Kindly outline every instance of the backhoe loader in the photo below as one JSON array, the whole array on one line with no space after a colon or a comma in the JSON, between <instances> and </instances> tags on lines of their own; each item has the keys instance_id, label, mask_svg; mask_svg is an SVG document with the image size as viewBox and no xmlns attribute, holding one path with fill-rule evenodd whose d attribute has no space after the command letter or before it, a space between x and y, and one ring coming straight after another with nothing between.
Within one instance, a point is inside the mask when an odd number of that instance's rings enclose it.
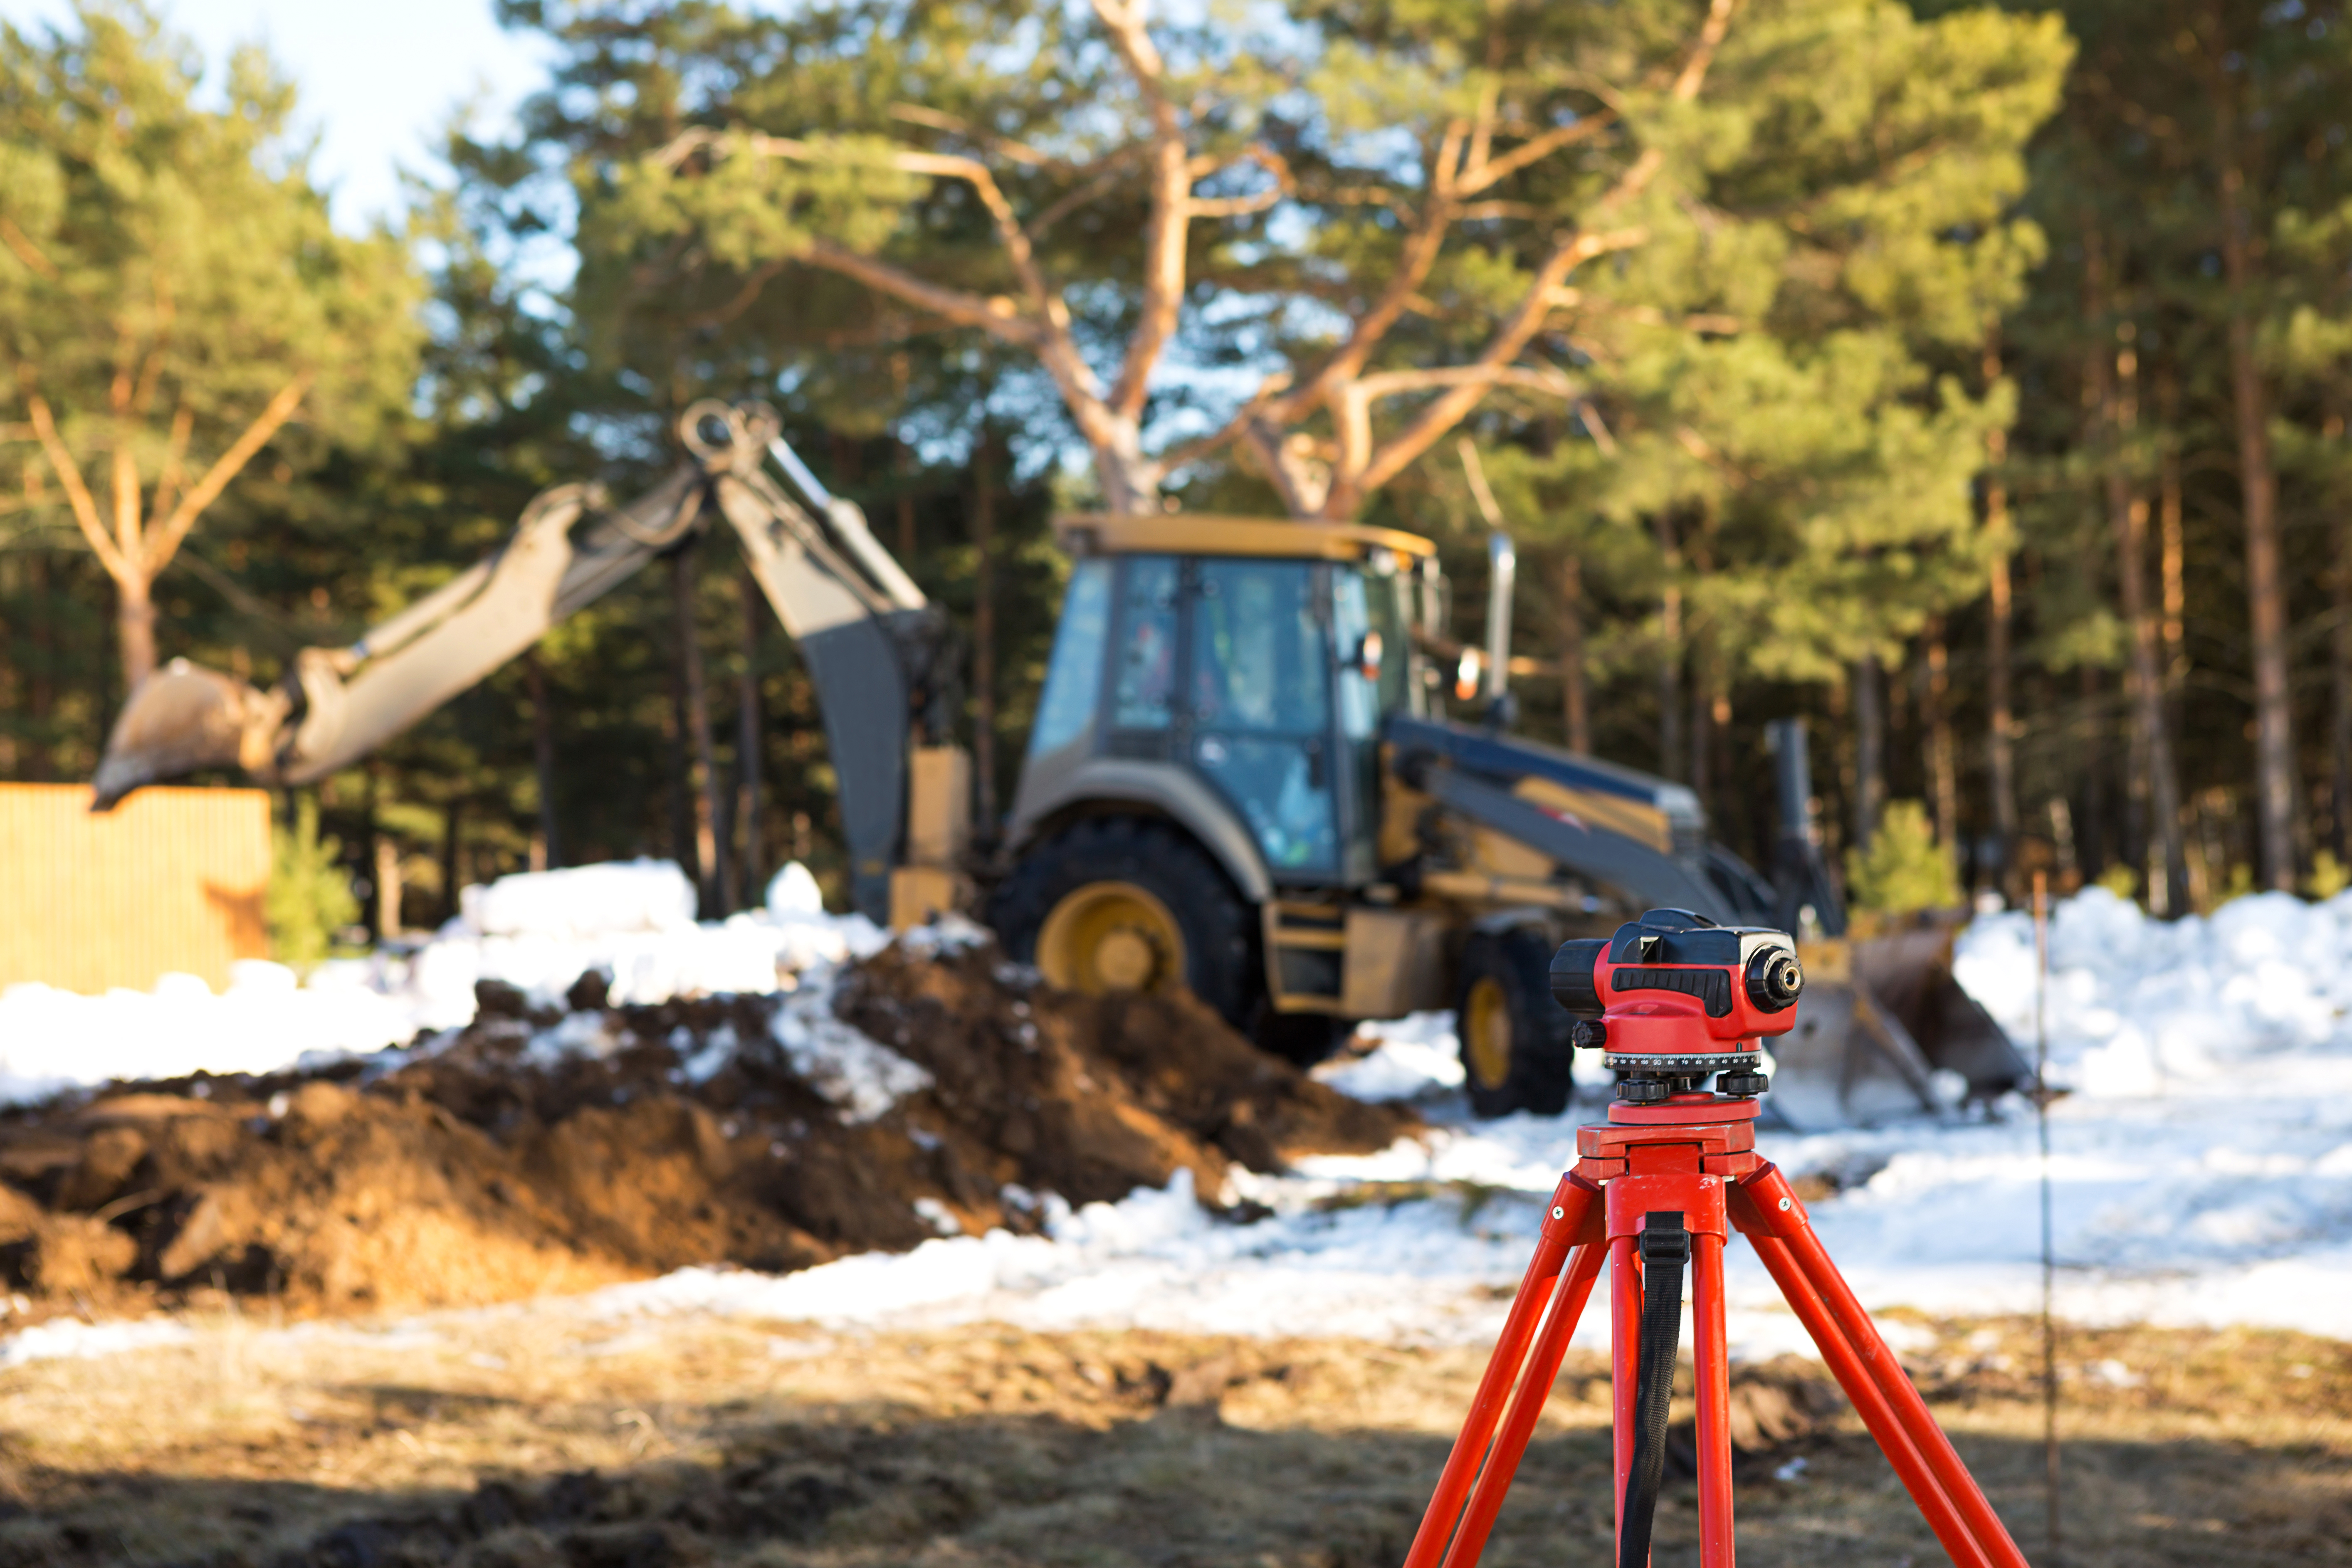
<instances>
[{"instance_id":1,"label":"backhoe loader","mask_svg":"<svg viewBox=\"0 0 2352 1568\"><path fill-rule=\"evenodd\" d=\"M680 417L678 465L639 498L614 507L597 486L563 485L537 497L499 551L343 649L306 648L271 691L174 660L131 693L94 780L99 809L146 783L233 765L265 783L305 784L352 764L489 673L656 557L723 521L807 666L832 750L855 907L901 930L951 909L978 914L1053 984L1089 993L1186 988L1271 1050L1312 1060L1363 1021L1452 1007L1474 1111L1559 1113L1571 1091L1570 1018L1550 1002L1546 966L1558 943L1654 905L1822 933L1805 950L1812 1035L1783 1042L1774 1100L1785 1120L1809 1127L1937 1108L1934 1067L1951 1067L1979 1096L2011 1088L2024 1064L1938 967L1933 934L1886 954L1837 942L1844 922L1811 830L1801 728L1779 729L1784 837L1770 880L1709 839L1699 799L1685 786L1508 734L1510 543L1491 541L1487 646L1467 650L1446 639L1448 587L1429 540L1360 525L1184 514L1064 517L1055 530L1073 564L1013 809L1003 823L973 824L969 756L952 734L959 689L944 618L874 537L856 505L831 495L786 443L766 406L703 401ZM1447 689L1485 701L1479 722L1445 717ZM1902 996L1911 1026L1874 998Z\"/></svg>"}]
</instances>

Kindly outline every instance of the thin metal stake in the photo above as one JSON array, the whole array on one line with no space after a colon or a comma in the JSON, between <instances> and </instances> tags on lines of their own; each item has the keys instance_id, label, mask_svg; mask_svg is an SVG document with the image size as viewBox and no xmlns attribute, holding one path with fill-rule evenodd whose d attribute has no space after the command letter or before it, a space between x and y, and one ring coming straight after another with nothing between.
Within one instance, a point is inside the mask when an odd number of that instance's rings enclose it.
<instances>
[{"instance_id":1,"label":"thin metal stake","mask_svg":"<svg viewBox=\"0 0 2352 1568\"><path fill-rule=\"evenodd\" d=\"M2036 958L2035 1030L2036 1034L2035 1088L2040 1157L2042 1371L2045 1422L2045 1481L2048 1553L2054 1566L2061 1547L2060 1451L2057 1432L2058 1387L2054 1316L2054 1230L2049 1116L2047 998L2049 966L2049 945L2046 872L2035 871L2032 881L2032 914Z\"/></svg>"}]
</instances>

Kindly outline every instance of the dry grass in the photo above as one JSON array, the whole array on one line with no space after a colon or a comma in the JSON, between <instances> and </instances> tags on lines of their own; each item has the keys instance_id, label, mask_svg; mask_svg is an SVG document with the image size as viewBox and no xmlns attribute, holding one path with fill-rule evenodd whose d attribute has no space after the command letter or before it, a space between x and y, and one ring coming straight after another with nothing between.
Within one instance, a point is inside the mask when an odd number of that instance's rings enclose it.
<instances>
[{"instance_id":1,"label":"dry grass","mask_svg":"<svg viewBox=\"0 0 2352 1568\"><path fill-rule=\"evenodd\" d=\"M560 1303L415 1320L389 1332L352 1327L270 1330L223 1311L200 1316L194 1342L100 1361L40 1363L0 1373L0 1563L505 1564L1217 1564L1391 1568L1400 1558L1483 1357L1474 1352L1139 1333L1036 1334L1001 1329L866 1336L708 1321L604 1322ZM2352 1539L2352 1347L2278 1333L2069 1331L2065 1564L2342 1564ZM1944 1562L1875 1450L1850 1419L1807 1452L1802 1479L1744 1485L1739 1500L1746 1565ZM2030 1331L1999 1322L1944 1324L1916 1369L1966 1458L2042 1564L2041 1455ZM1494 1565L1606 1560L1606 1373L1580 1361L1566 1373L1486 1560ZM1687 1562L1696 1539L1692 1491L1673 1486L1662 1509L1659 1562Z\"/></svg>"}]
</instances>

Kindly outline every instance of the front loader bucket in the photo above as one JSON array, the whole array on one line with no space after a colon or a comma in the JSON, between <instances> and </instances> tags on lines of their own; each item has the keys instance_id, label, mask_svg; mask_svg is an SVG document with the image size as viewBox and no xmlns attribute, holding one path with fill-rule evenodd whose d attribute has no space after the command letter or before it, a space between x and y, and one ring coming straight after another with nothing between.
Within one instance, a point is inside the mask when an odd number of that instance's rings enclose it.
<instances>
[{"instance_id":1,"label":"front loader bucket","mask_svg":"<svg viewBox=\"0 0 2352 1568\"><path fill-rule=\"evenodd\" d=\"M1800 945L1807 983L1798 1025L1790 1034L1769 1042L1776 1066L1769 1104L1773 1111L1800 1131L1811 1132L1842 1126L1866 1125L1943 1109L1932 1075L1946 1069L1965 1079L1969 1099L1990 1099L2029 1079L2031 1069L1990 1018L1951 977L1949 925L1924 925L1859 941L1825 941Z\"/></svg>"},{"instance_id":2,"label":"front loader bucket","mask_svg":"<svg viewBox=\"0 0 2352 1568\"><path fill-rule=\"evenodd\" d=\"M1903 1022L1932 1068L1955 1072L1967 1080L1969 1099L1990 1100L2031 1081L2032 1067L1986 1011L1957 983L1952 972L1952 951L1958 919L1930 916L1909 927L1888 931L1854 943L1853 970L1885 1008Z\"/></svg>"},{"instance_id":3,"label":"front loader bucket","mask_svg":"<svg viewBox=\"0 0 2352 1568\"><path fill-rule=\"evenodd\" d=\"M265 773L270 761L267 749L287 706L281 694L261 692L245 682L177 659L138 684L119 717L94 779L93 810L105 811L137 788L209 767L242 766L249 772Z\"/></svg>"}]
</instances>

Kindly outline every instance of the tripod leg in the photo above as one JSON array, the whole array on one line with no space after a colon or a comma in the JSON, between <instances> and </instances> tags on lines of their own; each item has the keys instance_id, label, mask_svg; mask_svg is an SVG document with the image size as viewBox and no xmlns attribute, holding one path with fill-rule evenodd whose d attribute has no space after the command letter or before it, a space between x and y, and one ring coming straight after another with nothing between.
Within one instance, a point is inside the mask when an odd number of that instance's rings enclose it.
<instances>
[{"instance_id":1,"label":"tripod leg","mask_svg":"<svg viewBox=\"0 0 2352 1568\"><path fill-rule=\"evenodd\" d=\"M1645 1297L1633 1235L1612 1237L1609 1255L1612 1320L1612 1373L1614 1528L1611 1563L1620 1561L1624 1526L1624 1500L1635 1463L1635 1436L1639 1427L1637 1394L1640 1330Z\"/></svg>"},{"instance_id":2,"label":"tripod leg","mask_svg":"<svg viewBox=\"0 0 2352 1568\"><path fill-rule=\"evenodd\" d=\"M1474 1568L1512 1481L1600 1271L1603 1250L1598 1242L1580 1245L1559 1285L1550 1314L1533 1349L1488 1461L1479 1474L1452 1547L1444 1559L1444 1568Z\"/></svg>"},{"instance_id":3,"label":"tripod leg","mask_svg":"<svg viewBox=\"0 0 2352 1568\"><path fill-rule=\"evenodd\" d=\"M1534 1256L1515 1296L1497 1342L1405 1561L1404 1568L1435 1568L1505 1412L1505 1403L1519 1373L1553 1287L1588 1215L1598 1189L1571 1173L1558 1186Z\"/></svg>"},{"instance_id":4,"label":"tripod leg","mask_svg":"<svg viewBox=\"0 0 2352 1568\"><path fill-rule=\"evenodd\" d=\"M1766 1163L1737 1189L1749 1206L1749 1235L1762 1258L1939 1539L1960 1568L2029 1568L2025 1559L1822 1247L1792 1191L1778 1169Z\"/></svg>"},{"instance_id":5,"label":"tripod leg","mask_svg":"<svg viewBox=\"0 0 2352 1568\"><path fill-rule=\"evenodd\" d=\"M1730 1458L1728 1371L1725 1316L1724 1237L1700 1232L1694 1235L1693 1321L1695 1360L1696 1436L1700 1533L1700 1568L1734 1568L1734 1504Z\"/></svg>"},{"instance_id":6,"label":"tripod leg","mask_svg":"<svg viewBox=\"0 0 2352 1568\"><path fill-rule=\"evenodd\" d=\"M1880 1390L1782 1243L1766 1235L1750 1235L1758 1255L1820 1350L1830 1369L1958 1568L1991 1568L1990 1562L1911 1441Z\"/></svg>"}]
</instances>

